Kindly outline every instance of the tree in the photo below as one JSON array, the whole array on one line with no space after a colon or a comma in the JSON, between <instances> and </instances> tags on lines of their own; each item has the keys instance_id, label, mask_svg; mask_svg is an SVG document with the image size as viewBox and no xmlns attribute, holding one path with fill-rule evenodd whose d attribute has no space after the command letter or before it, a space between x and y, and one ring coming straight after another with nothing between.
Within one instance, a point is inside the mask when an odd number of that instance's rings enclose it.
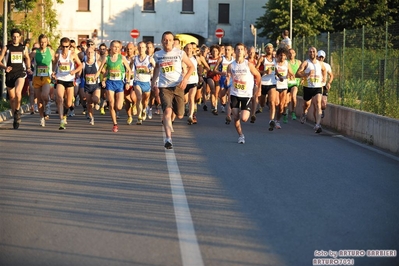
<instances>
[{"instance_id":1,"label":"tree","mask_svg":"<svg viewBox=\"0 0 399 266\"><path fill-rule=\"evenodd\" d=\"M54 2L62 4L64 0L9 0L9 3L14 5L14 8L21 12L25 13L24 19L21 23L19 27L22 30L28 35L30 35L35 41L40 34L44 34L48 37L50 44L55 48L58 44L58 39L61 37L57 29L58 22L56 18L56 11L53 7ZM9 17L8 24L15 25ZM31 12L36 8L36 12Z\"/></svg>"},{"instance_id":2,"label":"tree","mask_svg":"<svg viewBox=\"0 0 399 266\"><path fill-rule=\"evenodd\" d=\"M333 31L340 32L344 29L357 29L362 28L362 26L368 27L385 26L385 23L392 24L399 21L399 16L397 7L399 6L399 0L376 0L372 1L368 0L359 0L355 1L351 0L329 0L324 7L324 12L332 13L331 17L334 26Z\"/></svg>"},{"instance_id":3,"label":"tree","mask_svg":"<svg viewBox=\"0 0 399 266\"><path fill-rule=\"evenodd\" d=\"M293 36L316 36L321 32L326 31L332 28L329 14L322 11L326 1L324 0L296 0L293 5ZM290 0L270 0L262 7L266 10L264 15L256 20L256 27L262 30L258 33L260 37L266 37L272 40L276 40L284 29L289 29L290 17Z\"/></svg>"}]
</instances>

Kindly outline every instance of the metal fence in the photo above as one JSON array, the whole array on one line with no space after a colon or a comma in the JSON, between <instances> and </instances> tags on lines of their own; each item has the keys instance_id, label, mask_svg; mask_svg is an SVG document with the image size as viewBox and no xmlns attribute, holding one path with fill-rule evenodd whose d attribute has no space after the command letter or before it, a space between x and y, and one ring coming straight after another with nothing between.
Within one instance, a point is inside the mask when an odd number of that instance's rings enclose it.
<instances>
[{"instance_id":1,"label":"metal fence","mask_svg":"<svg viewBox=\"0 0 399 266\"><path fill-rule=\"evenodd\" d=\"M317 36L309 37L299 37L293 39L293 47L297 53L297 58L302 61L307 59L309 46L313 46L326 52L326 62L330 64L335 77L329 95L329 102L398 119L399 119L399 23L383 27L369 28L365 27L357 30L347 30L337 33L324 33Z\"/></svg>"}]
</instances>

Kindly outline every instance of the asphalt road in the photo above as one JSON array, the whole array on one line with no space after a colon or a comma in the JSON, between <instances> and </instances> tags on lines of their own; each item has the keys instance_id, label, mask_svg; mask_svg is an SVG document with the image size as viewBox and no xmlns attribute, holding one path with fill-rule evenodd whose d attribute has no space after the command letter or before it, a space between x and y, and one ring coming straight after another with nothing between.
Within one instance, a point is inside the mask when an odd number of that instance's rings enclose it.
<instances>
[{"instance_id":1,"label":"asphalt road","mask_svg":"<svg viewBox=\"0 0 399 266\"><path fill-rule=\"evenodd\" d=\"M325 130L320 134L315 134L310 124L301 125L297 120L282 125L282 129L269 132L267 128L267 112L259 115L255 124L243 123L246 144L237 144L238 137L233 125L224 125L224 115L216 116L199 109L197 125L186 125L186 118L175 122L173 135L174 149L165 151L160 116L155 116L141 125L125 125L126 114L121 113L119 133L111 132L112 124L109 114L101 116L96 112L96 124L92 127L82 114L69 118L66 131L58 131L59 121L54 113L44 128L39 127L39 115L24 115L19 130L13 130L10 121L0 123L0 265L58 265L276 265L312 265L315 259L330 259L322 251L357 250L399 250L399 158L357 143ZM357 265L399 265L399 256L391 257L350 256L345 255Z\"/></svg>"}]
</instances>

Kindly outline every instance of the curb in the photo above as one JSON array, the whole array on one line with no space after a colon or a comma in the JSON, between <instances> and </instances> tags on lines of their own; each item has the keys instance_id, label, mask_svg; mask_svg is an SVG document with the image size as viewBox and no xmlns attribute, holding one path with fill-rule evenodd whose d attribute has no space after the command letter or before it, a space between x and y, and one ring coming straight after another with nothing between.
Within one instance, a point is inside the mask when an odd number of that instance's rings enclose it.
<instances>
[{"instance_id":1,"label":"curb","mask_svg":"<svg viewBox=\"0 0 399 266\"><path fill-rule=\"evenodd\" d=\"M1 113L0 114L0 123L10 119L13 117L12 110L8 110ZM21 105L21 114L28 113L30 112L29 104L25 104L27 105Z\"/></svg>"}]
</instances>

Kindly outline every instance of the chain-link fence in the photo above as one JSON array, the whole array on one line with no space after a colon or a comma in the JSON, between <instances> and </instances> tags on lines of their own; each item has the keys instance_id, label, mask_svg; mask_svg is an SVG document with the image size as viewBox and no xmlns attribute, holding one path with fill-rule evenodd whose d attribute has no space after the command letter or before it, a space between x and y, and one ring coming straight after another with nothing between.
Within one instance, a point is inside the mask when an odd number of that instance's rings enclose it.
<instances>
[{"instance_id":1,"label":"chain-link fence","mask_svg":"<svg viewBox=\"0 0 399 266\"><path fill-rule=\"evenodd\" d=\"M386 24L386 27L368 28L364 27L357 30L345 30L339 33L325 33L318 36L310 37L293 38L293 47L297 53L297 58L302 61L307 59L308 55L308 47L313 46L326 52L326 58L325 62L330 63L334 75L334 79L329 96L329 102L374 113L399 119L399 23L391 25Z\"/></svg>"}]
</instances>

